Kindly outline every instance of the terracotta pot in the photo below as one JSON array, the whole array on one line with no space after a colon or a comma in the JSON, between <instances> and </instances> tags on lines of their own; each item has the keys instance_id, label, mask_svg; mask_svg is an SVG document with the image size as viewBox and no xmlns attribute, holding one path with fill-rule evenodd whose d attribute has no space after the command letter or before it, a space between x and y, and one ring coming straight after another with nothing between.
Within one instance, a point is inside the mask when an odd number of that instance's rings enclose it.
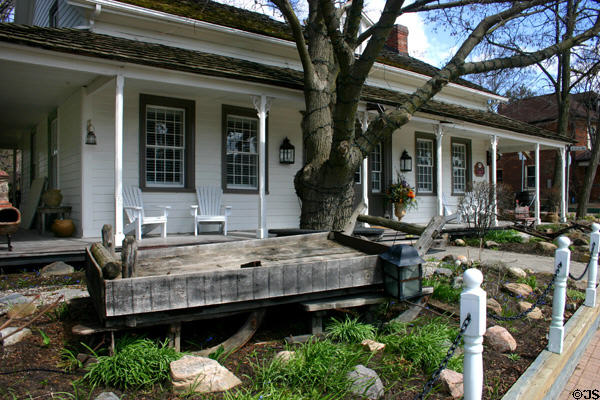
<instances>
[{"instance_id":1,"label":"terracotta pot","mask_svg":"<svg viewBox=\"0 0 600 400\"><path fill-rule=\"evenodd\" d=\"M61 204L63 197L59 189L51 189L47 191L42 195L42 199L46 205L46 206L51 207L57 207Z\"/></svg>"},{"instance_id":2,"label":"terracotta pot","mask_svg":"<svg viewBox=\"0 0 600 400\"><path fill-rule=\"evenodd\" d=\"M55 219L51 227L52 232L54 232L55 236L62 237L68 237L72 236L75 230L75 226L72 219Z\"/></svg>"},{"instance_id":3,"label":"terracotta pot","mask_svg":"<svg viewBox=\"0 0 600 400\"><path fill-rule=\"evenodd\" d=\"M394 203L394 213L396 217L400 220L406 215L406 208L404 204L400 203L396 202L398 203Z\"/></svg>"}]
</instances>

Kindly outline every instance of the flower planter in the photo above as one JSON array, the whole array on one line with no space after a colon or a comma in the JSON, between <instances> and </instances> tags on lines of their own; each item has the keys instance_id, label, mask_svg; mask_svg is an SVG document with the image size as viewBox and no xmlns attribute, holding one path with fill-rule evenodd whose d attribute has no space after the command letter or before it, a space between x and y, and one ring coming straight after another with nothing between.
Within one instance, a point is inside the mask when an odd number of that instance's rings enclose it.
<instances>
[{"instance_id":1,"label":"flower planter","mask_svg":"<svg viewBox=\"0 0 600 400\"><path fill-rule=\"evenodd\" d=\"M75 226L72 219L55 219L51 227L52 232L54 232L55 236L60 237L68 237L72 236L75 230Z\"/></svg>"}]
</instances>

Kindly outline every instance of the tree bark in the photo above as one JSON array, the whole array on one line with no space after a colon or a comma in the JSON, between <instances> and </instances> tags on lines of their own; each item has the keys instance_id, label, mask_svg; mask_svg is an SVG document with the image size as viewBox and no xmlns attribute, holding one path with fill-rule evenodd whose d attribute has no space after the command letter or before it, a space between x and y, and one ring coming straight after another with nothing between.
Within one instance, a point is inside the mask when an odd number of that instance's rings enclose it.
<instances>
[{"instance_id":1,"label":"tree bark","mask_svg":"<svg viewBox=\"0 0 600 400\"><path fill-rule=\"evenodd\" d=\"M378 225L383 226L399 231L411 234L417 235L421 235L425 230L426 228L415 225L392 220L385 218L381 217L377 217L366 215L359 215L357 219L359 221L368 223L374 225Z\"/></svg>"},{"instance_id":2,"label":"tree bark","mask_svg":"<svg viewBox=\"0 0 600 400\"><path fill-rule=\"evenodd\" d=\"M122 269L120 261L116 259L111 255L109 250L104 247L101 243L93 243L90 250L92 254L101 268L105 279L114 279L121 274Z\"/></svg>"},{"instance_id":3,"label":"tree bark","mask_svg":"<svg viewBox=\"0 0 600 400\"><path fill-rule=\"evenodd\" d=\"M598 135L600 128L600 120L596 120L596 136L594 139L589 165L586 167L583 187L579 191L578 206L577 204L576 218L580 219L586 216L587 212L587 208L593 184L599 163L600 163L600 141Z\"/></svg>"}]
</instances>

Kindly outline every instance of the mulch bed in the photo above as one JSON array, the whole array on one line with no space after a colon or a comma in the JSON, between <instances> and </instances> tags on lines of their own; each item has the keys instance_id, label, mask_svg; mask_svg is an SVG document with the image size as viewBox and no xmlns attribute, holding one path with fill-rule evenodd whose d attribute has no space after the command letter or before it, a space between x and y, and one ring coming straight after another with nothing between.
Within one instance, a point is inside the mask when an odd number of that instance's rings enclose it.
<instances>
[{"instance_id":1,"label":"mulch bed","mask_svg":"<svg viewBox=\"0 0 600 400\"><path fill-rule=\"evenodd\" d=\"M32 327L33 334L22 342L9 348L0 348L0 398L51 398L51 393L75 393L72 382L82 377L85 371L81 370L65 374L59 366L63 347L82 348L80 342L105 348L109 342L109 336L100 334L90 337L76 337L71 334L71 326L95 315L90 303L76 302L60 320L55 313L50 313L34 323ZM511 359L484 346L484 367L485 375L484 399L499 399L527 368L546 346L551 313L551 300L541 307L546 320L541 321L521 320L501 324L511 331L518 344L516 355ZM237 375L245 386L249 388L253 373L253 364L271 359L276 352L283 350L285 337L309 332L308 316L294 306L270 308L261 327L250 343L224 360L223 365ZM202 346L208 347L228 337L240 327L245 317L241 316L213 321L202 321L182 324L182 350L195 350ZM387 389L384 399L412 399L418 394L429 377L422 374L398 383L383 382ZM489 297L494 297L504 304L517 301L498 289L500 284L508 278L502 273L484 270L486 291ZM33 273L0 275L0 289L11 287L21 288L25 285L43 285L49 283ZM169 393L169 388L156 388L151 391L126 393L125 399L175 399L179 397ZM147 335L151 337L164 338L166 327L158 327L154 329L134 330L134 334ZM390 316L398 315L407 305L403 304L394 304L388 310ZM538 286L543 288L550 278L548 274L537 274ZM422 314L429 318L437 318L441 312L434 310L425 310ZM50 339L50 345L45 347L38 329L42 330ZM210 396L190 397L200 399L222 399L221 393ZM447 395L437 392L427 398L446 399ZM84 394L86 399L89 388L80 387L79 395ZM457 327L459 317L446 315ZM377 366L378 356L371 360L371 366ZM94 396L104 390L98 388L93 391ZM1 316L0 324L4 323L8 317ZM108 389L120 396L124 394L116 390ZM73 281L83 279L80 273ZM570 317L571 311L566 311L566 318ZM348 312L337 312L338 317ZM488 318L488 327L494 325Z\"/></svg>"}]
</instances>

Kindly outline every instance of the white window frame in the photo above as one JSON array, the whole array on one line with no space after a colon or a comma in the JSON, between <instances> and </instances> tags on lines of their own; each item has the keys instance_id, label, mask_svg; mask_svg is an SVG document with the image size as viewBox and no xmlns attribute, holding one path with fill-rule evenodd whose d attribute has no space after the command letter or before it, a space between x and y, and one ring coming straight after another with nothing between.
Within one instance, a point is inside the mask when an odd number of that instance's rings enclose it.
<instances>
[{"instance_id":1,"label":"white window frame","mask_svg":"<svg viewBox=\"0 0 600 400\"><path fill-rule=\"evenodd\" d=\"M226 168L225 172L227 185L227 189L250 190L258 190L259 176L259 156L257 143L258 139L259 120L257 118L229 113L226 117L227 130L226 135ZM243 128L235 128L230 131L230 121L235 123L239 123L243 124L248 123L250 129ZM238 169L237 165L241 171L246 167L251 170L253 165L254 173L243 174L245 173L236 174L234 171ZM238 178L241 180L248 179L248 181L254 180L254 184L250 183L229 183L230 176L234 181ZM238 149L233 148L229 140L233 135L240 137L235 140L236 147L242 146ZM236 162L237 157L243 159L248 158L254 160L248 163ZM245 131L246 129L254 134L250 136L250 140L244 140ZM234 164L229 161L229 156L233 156ZM233 173L230 175L230 166L232 166Z\"/></svg>"},{"instance_id":2,"label":"white window frame","mask_svg":"<svg viewBox=\"0 0 600 400\"><path fill-rule=\"evenodd\" d=\"M435 139L427 137L416 137L415 142L415 172L416 188L417 194L433 195L436 191L435 182L436 155L434 151L435 149ZM426 144L429 147L431 163L427 164L420 163L421 156L418 154L421 150L420 145L422 143ZM427 175L428 179L420 179L420 177L426 177ZM425 184L430 184L426 186Z\"/></svg>"},{"instance_id":3,"label":"white window frame","mask_svg":"<svg viewBox=\"0 0 600 400\"><path fill-rule=\"evenodd\" d=\"M371 193L381 193L383 184L382 180L383 178L383 161L382 144L378 143L374 148L369 155L369 162L371 171L370 174L370 189Z\"/></svg>"}]
</instances>

